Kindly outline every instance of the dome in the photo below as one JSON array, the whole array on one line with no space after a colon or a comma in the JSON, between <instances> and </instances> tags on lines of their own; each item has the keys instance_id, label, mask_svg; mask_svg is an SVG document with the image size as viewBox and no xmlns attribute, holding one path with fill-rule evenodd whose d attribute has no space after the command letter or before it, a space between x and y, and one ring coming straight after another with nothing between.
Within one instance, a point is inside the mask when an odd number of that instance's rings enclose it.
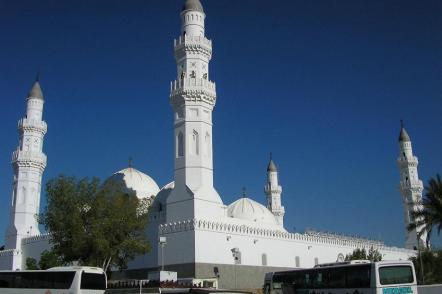
<instances>
[{"instance_id":1,"label":"dome","mask_svg":"<svg viewBox=\"0 0 442 294\"><path fill-rule=\"evenodd\" d=\"M278 224L276 219L272 213L265 207L261 204L249 198L242 198L230 204L227 208L228 217L246 220L253 222L273 225L277 226Z\"/></svg>"},{"instance_id":2,"label":"dome","mask_svg":"<svg viewBox=\"0 0 442 294\"><path fill-rule=\"evenodd\" d=\"M186 0L186 1L182 9L182 11L191 10L201 12L203 13L204 12L203 7L199 0Z\"/></svg>"},{"instance_id":3,"label":"dome","mask_svg":"<svg viewBox=\"0 0 442 294\"><path fill-rule=\"evenodd\" d=\"M136 169L131 167L130 167L117 172L108 179L119 182L120 182L129 190L134 192L138 198L155 197L160 190L157 184L152 178Z\"/></svg>"}]
</instances>

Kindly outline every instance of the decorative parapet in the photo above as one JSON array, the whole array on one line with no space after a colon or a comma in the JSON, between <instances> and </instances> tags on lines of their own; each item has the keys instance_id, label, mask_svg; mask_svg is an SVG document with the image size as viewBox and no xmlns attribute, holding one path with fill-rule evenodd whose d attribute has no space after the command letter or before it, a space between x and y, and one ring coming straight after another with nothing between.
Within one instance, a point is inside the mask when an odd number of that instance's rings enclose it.
<instances>
[{"instance_id":1,"label":"decorative parapet","mask_svg":"<svg viewBox=\"0 0 442 294\"><path fill-rule=\"evenodd\" d=\"M50 240L50 233L45 233L47 234L43 234L29 237L25 238L22 239L22 245L26 245L32 243L40 242L43 241Z\"/></svg>"},{"instance_id":2,"label":"decorative parapet","mask_svg":"<svg viewBox=\"0 0 442 294\"><path fill-rule=\"evenodd\" d=\"M6 250L0 251L0 257L5 257L17 255L19 254L19 251L15 249L10 249Z\"/></svg>"},{"instance_id":3,"label":"decorative parapet","mask_svg":"<svg viewBox=\"0 0 442 294\"><path fill-rule=\"evenodd\" d=\"M202 230L222 233L235 234L256 237L261 237L281 240L314 243L318 245L325 245L342 246L354 248L368 248L373 247L374 249L393 252L400 252L408 254L414 253L416 251L395 247L387 247L384 243L379 241L359 238L335 234L316 233L312 235L312 232L303 234L297 233L290 233L282 230L272 229L267 229L218 221L212 221L197 219L193 219L182 221L159 225L159 234L162 235L193 230Z\"/></svg>"},{"instance_id":4,"label":"decorative parapet","mask_svg":"<svg viewBox=\"0 0 442 294\"><path fill-rule=\"evenodd\" d=\"M212 82L205 79L187 78L183 78L185 79L172 81L170 91L171 91L170 98L172 100L178 97L182 97L186 101L203 101L208 103L214 105L216 101L216 83Z\"/></svg>"},{"instance_id":5,"label":"decorative parapet","mask_svg":"<svg viewBox=\"0 0 442 294\"><path fill-rule=\"evenodd\" d=\"M305 231L305 235L321 237L335 239L333 238L338 238L338 239L361 243L368 243L372 246L377 246L377 247L381 246L385 246L385 243L379 240L370 239L366 238L350 236L345 235L336 233L324 232L313 230L310 229Z\"/></svg>"}]
</instances>

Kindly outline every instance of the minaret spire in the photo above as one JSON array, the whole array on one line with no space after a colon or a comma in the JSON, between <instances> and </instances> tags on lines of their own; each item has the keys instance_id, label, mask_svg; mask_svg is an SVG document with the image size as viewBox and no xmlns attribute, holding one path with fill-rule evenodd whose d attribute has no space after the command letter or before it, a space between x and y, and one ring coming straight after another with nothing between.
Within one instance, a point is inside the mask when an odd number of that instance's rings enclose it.
<instances>
[{"instance_id":1,"label":"minaret spire","mask_svg":"<svg viewBox=\"0 0 442 294\"><path fill-rule=\"evenodd\" d=\"M43 111L44 101L37 75L37 79L34 83L27 97L27 103L26 116L18 122L18 127L20 138L17 149L13 152L12 159L12 163L14 174L11 208L11 216L9 226L6 233L6 249L13 249L17 250L17 254L12 257L11 264L11 269L21 269L22 265L21 254L22 254L21 243L23 238L40 234L36 217L39 212L41 188L42 177L46 164L47 160L46 156L43 152L43 143L44 137L47 131L47 126L43 119Z\"/></svg>"},{"instance_id":2,"label":"minaret spire","mask_svg":"<svg viewBox=\"0 0 442 294\"><path fill-rule=\"evenodd\" d=\"M276 165L273 160L273 156L270 152L270 158L269 163L267 169L267 183L264 188L264 191L267 197L267 207L275 216L282 228L283 226L283 221L285 210L281 202L281 198L282 188L279 184L278 177L278 171Z\"/></svg>"},{"instance_id":3,"label":"minaret spire","mask_svg":"<svg viewBox=\"0 0 442 294\"><path fill-rule=\"evenodd\" d=\"M404 211L404 217L406 236L405 247L409 249L418 249L419 246L426 247L427 232L425 232L418 238L416 230L409 232L407 228L409 224L414 223L412 212L422 209L422 205L421 204L422 200L423 184L418 175L418 158L413 153L411 139L404 127L403 121L401 119L401 128L399 136L399 146L400 154L397 161L400 174L400 191L402 196Z\"/></svg>"}]
</instances>

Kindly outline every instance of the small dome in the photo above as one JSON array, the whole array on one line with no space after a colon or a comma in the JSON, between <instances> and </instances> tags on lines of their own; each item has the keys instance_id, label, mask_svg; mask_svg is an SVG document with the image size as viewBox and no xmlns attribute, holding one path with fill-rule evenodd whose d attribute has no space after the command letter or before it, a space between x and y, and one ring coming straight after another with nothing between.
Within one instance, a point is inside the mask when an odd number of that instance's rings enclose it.
<instances>
[{"instance_id":1,"label":"small dome","mask_svg":"<svg viewBox=\"0 0 442 294\"><path fill-rule=\"evenodd\" d=\"M227 208L228 217L246 220L253 222L272 225L278 226L277 220L273 214L265 207L261 204L249 198L242 198L230 204Z\"/></svg>"},{"instance_id":2,"label":"small dome","mask_svg":"<svg viewBox=\"0 0 442 294\"><path fill-rule=\"evenodd\" d=\"M410 137L405 129L405 128L402 127L401 130L399 137L399 142L411 142L411 141Z\"/></svg>"},{"instance_id":3,"label":"small dome","mask_svg":"<svg viewBox=\"0 0 442 294\"><path fill-rule=\"evenodd\" d=\"M136 196L141 199L148 197L148 198L156 196L160 190L157 184L152 178L136 169L131 167L130 167L117 172L108 179L114 181L121 182L126 188L132 192L135 192Z\"/></svg>"},{"instance_id":4,"label":"small dome","mask_svg":"<svg viewBox=\"0 0 442 294\"><path fill-rule=\"evenodd\" d=\"M186 0L186 1L182 9L182 11L190 10L197 11L204 13L203 7L199 0Z\"/></svg>"},{"instance_id":5,"label":"small dome","mask_svg":"<svg viewBox=\"0 0 442 294\"><path fill-rule=\"evenodd\" d=\"M43 100L44 99L42 91L40 85L38 81L36 81L28 94L28 98L35 98Z\"/></svg>"}]
</instances>

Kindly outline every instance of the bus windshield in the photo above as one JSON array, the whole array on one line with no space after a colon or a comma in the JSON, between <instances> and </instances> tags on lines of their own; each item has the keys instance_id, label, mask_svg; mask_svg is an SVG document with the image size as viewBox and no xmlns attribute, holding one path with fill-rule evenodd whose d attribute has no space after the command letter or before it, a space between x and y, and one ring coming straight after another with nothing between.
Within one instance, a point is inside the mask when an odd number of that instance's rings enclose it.
<instances>
[{"instance_id":1,"label":"bus windshield","mask_svg":"<svg viewBox=\"0 0 442 294\"><path fill-rule=\"evenodd\" d=\"M379 274L380 284L382 285L405 284L414 282L414 277L413 272L411 266L389 266L387 267L380 267L379 270Z\"/></svg>"}]
</instances>

